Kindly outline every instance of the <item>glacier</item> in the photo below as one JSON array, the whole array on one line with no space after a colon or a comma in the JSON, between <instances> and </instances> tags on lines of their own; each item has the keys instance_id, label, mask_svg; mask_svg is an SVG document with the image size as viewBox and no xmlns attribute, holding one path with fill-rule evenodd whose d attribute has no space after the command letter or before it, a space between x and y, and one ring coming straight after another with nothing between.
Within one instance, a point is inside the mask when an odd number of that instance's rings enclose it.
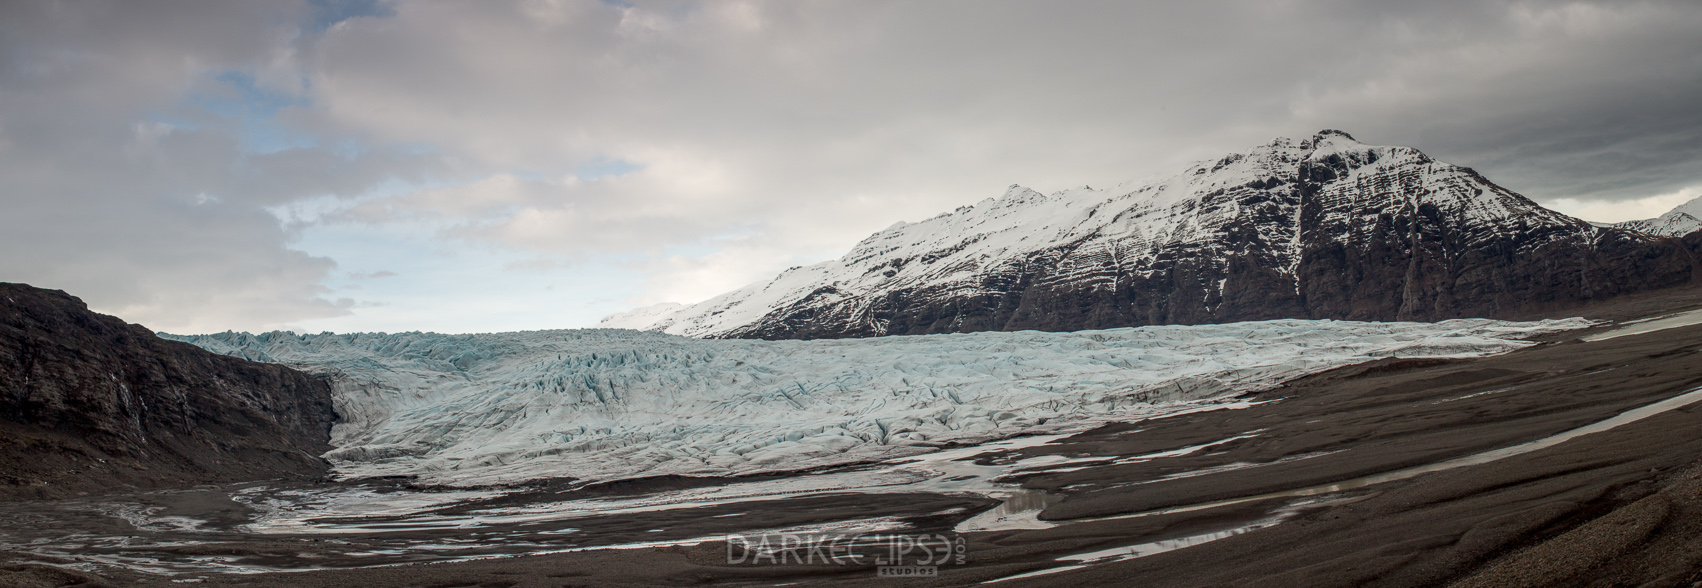
<instances>
[{"instance_id":1,"label":"glacier","mask_svg":"<svg viewBox=\"0 0 1702 588\"><path fill-rule=\"evenodd\" d=\"M1278 320L1194 326L1156 326L1069 332L1022 331L805 341L712 340L620 329L561 330L457 335L415 332L300 335L288 332L163 336L244 359L285 364L330 379L337 418L327 458L341 477L413 476L423 483L465 487L514 484L551 477L594 481L661 475L721 476L788 471L919 455L949 444L972 444L1016 435L1075 431L1168 404L1217 402L1323 370L1384 357L1472 357L1528 347L1527 337L1590 326L1577 318L1528 322L1462 319L1431 323L1388 323L1321 320Z\"/></svg>"}]
</instances>

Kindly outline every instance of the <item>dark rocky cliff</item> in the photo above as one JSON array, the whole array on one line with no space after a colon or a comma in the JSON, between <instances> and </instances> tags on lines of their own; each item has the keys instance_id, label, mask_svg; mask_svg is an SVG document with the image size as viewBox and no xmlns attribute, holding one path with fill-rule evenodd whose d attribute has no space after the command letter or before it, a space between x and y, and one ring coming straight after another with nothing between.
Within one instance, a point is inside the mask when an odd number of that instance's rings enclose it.
<instances>
[{"instance_id":1,"label":"dark rocky cliff","mask_svg":"<svg viewBox=\"0 0 1702 588\"><path fill-rule=\"evenodd\" d=\"M328 383L283 366L257 363L211 353L189 344L161 339L144 327L89 311L83 301L62 292L0 282L0 498L33 498L259 479L321 477L329 467L318 455L330 449L327 442L334 417Z\"/></svg>"}]
</instances>

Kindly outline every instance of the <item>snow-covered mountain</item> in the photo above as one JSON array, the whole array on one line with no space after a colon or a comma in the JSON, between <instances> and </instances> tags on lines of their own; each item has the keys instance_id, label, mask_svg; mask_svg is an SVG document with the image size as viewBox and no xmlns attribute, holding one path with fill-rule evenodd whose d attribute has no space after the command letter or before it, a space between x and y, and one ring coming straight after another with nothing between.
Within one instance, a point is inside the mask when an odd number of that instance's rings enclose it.
<instances>
[{"instance_id":1,"label":"snow-covered mountain","mask_svg":"<svg viewBox=\"0 0 1702 588\"><path fill-rule=\"evenodd\" d=\"M621 319L624 326L696 337L735 338L821 338L1030 329L1058 331L1156 324L1202 324L1280 318L1326 318L1360 320L1436 320L1553 308L1632 291L1682 284L1692 277L1688 253L1643 234L1596 226L1541 207L1465 168L1436 161L1412 148L1366 145L1339 131L1324 131L1303 140L1284 139L1189 167L1169 177L1103 189L1084 187L1046 195L1015 185L1002 195L916 223L900 222L863 240L842 258L802 267L696 304L656 314L653 322Z\"/></svg>"},{"instance_id":2,"label":"snow-covered mountain","mask_svg":"<svg viewBox=\"0 0 1702 588\"><path fill-rule=\"evenodd\" d=\"M722 475L795 469L906 456L955 440L967 442L1025 432L1054 432L1152 413L1156 406L1263 389L1301 375L1380 357L1474 356L1529 346L1520 337L1588 325L1581 319L1520 324L1474 319L1430 324L1287 320L1202 326L1164 326L1064 333L1006 332L816 341L703 340L626 330L545 331L468 335L422 333L165 335L218 353L293 366L330 379L336 415L328 457L343 476L415 475L435 484L474 485L559 477L599 480L668 474Z\"/></svg>"},{"instance_id":3,"label":"snow-covered mountain","mask_svg":"<svg viewBox=\"0 0 1702 588\"><path fill-rule=\"evenodd\" d=\"M1702 198L1697 198L1679 206L1657 218L1613 223L1613 227L1656 235L1665 236L1681 237L1702 229Z\"/></svg>"},{"instance_id":4,"label":"snow-covered mountain","mask_svg":"<svg viewBox=\"0 0 1702 588\"><path fill-rule=\"evenodd\" d=\"M643 307L607 316L592 328L645 330L656 322L685 308L684 304L668 302Z\"/></svg>"}]
</instances>

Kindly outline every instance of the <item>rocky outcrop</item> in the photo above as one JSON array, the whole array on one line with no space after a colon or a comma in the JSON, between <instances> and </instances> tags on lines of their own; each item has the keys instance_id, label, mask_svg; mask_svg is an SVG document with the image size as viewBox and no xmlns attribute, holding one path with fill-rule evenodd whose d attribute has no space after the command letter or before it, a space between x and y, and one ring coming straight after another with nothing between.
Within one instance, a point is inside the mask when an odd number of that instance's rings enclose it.
<instances>
[{"instance_id":1,"label":"rocky outcrop","mask_svg":"<svg viewBox=\"0 0 1702 588\"><path fill-rule=\"evenodd\" d=\"M868 238L840 259L790 270L777 277L662 316L647 329L700 337L821 338L1029 329L1058 331L1163 324L1198 324L1283 318L1431 321L1465 317L1507 317L1688 283L1699 269L1696 254L1677 239L1595 225L1549 210L1487 180L1473 170L1439 162L1412 148L1366 145L1339 131L1324 131L1304 140L1280 139L1248 151L1196 164L1174 176L1100 191L1087 187L1045 195L1015 185L1004 195L915 224L901 223Z\"/></svg>"},{"instance_id":2,"label":"rocky outcrop","mask_svg":"<svg viewBox=\"0 0 1702 588\"><path fill-rule=\"evenodd\" d=\"M52 497L137 488L171 487L255 479L323 476L328 465L317 456L331 448L326 444L334 417L328 383L283 366L256 363L208 352L189 344L161 339L144 327L89 311L83 301L59 291L0 282L0 498Z\"/></svg>"}]
</instances>

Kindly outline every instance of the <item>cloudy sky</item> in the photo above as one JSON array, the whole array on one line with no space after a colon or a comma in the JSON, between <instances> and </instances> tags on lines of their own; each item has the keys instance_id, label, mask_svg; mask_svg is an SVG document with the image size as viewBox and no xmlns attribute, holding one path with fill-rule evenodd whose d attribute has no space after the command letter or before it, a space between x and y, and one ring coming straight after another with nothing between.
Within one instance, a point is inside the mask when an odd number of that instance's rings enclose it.
<instances>
[{"instance_id":1,"label":"cloudy sky","mask_svg":"<svg viewBox=\"0 0 1702 588\"><path fill-rule=\"evenodd\" d=\"M1697 2L1004 2L983 0L879 2L369 1L160 2L16 0L0 3L0 280L67 290L99 310L172 333L284 329L472 332L585 326L610 313L661 301L693 302L798 265L835 257L869 233L1003 193L1014 182L1046 192L1082 185L1110 185L1286 136L1340 128L1369 143L1415 146L1571 215L1605 221L1652 217L1702 192L1702 5Z\"/></svg>"}]
</instances>

